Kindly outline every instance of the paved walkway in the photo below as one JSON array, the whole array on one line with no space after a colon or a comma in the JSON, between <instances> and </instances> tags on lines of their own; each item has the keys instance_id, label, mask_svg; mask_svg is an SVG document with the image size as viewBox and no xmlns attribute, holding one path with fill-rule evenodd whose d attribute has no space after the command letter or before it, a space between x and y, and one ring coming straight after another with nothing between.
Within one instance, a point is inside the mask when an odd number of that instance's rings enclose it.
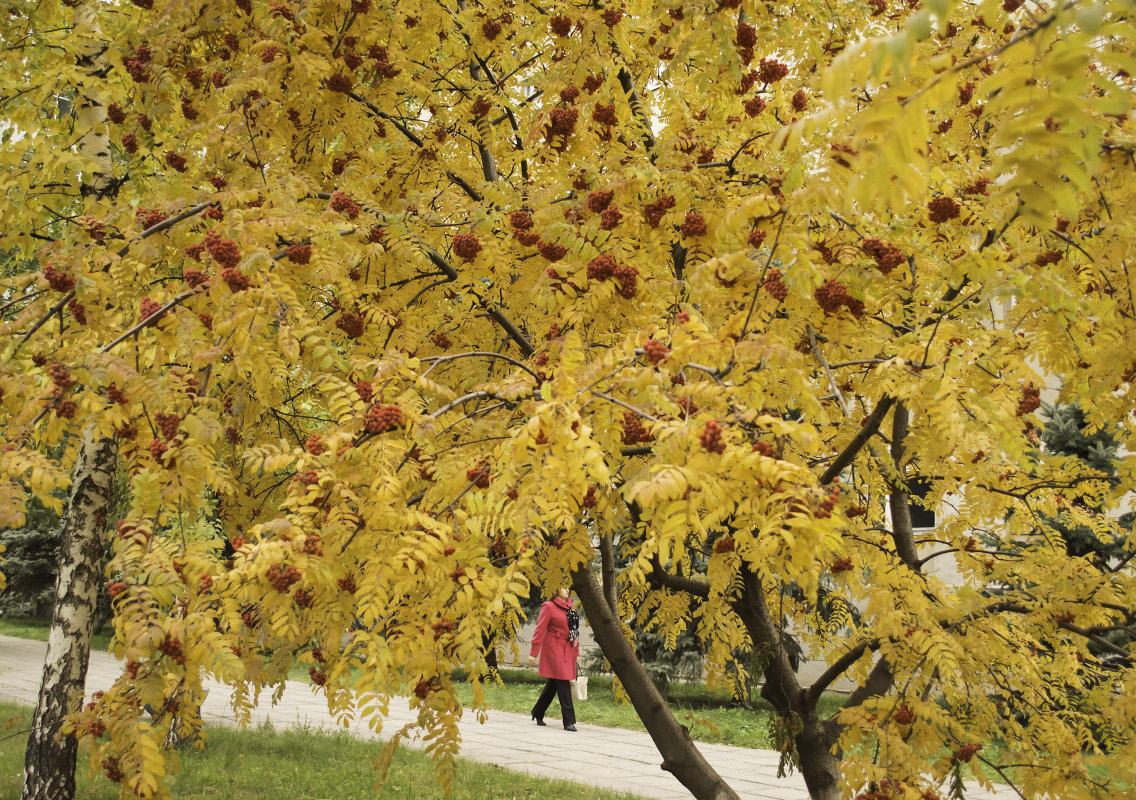
<instances>
[{"instance_id":1,"label":"paved walkway","mask_svg":"<svg viewBox=\"0 0 1136 800\"><path fill-rule=\"evenodd\" d=\"M487 722L479 725L470 713L461 723L462 757L530 774L585 783L658 800L687 800L691 796L672 775L659 769L661 758L647 733L579 724L577 734L566 732L551 718L547 727L539 728L525 715L490 710ZM742 798L757 800L810 800L800 775L777 779L778 754L773 751L700 743L700 751ZM0 636L0 698L35 704L46 643ZM253 713L253 725L268 721L278 726L306 725L315 728L336 729L323 698L313 693L309 683L289 681L281 702L272 707L267 698ZM232 713L227 703L229 691L221 684L211 684L202 715L209 724L232 725ZM110 685L121 670L118 662L106 653L92 652L88 678L88 691ZM394 700L384 728L395 731L413 718L405 704ZM1015 796L1009 789L994 795L975 789L966 793L971 800L999 800ZM363 724L351 728L361 736L375 736Z\"/></svg>"}]
</instances>

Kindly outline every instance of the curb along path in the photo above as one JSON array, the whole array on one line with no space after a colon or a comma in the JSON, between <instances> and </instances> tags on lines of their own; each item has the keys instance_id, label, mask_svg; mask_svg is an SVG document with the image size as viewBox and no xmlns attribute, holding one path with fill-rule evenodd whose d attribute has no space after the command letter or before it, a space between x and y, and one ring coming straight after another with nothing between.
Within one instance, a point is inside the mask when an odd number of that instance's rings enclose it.
<instances>
[{"instance_id":1,"label":"curb along path","mask_svg":"<svg viewBox=\"0 0 1136 800\"><path fill-rule=\"evenodd\" d=\"M542 777L563 779L660 800L686 800L691 796L672 775L659 769L661 758L647 733L579 724L577 734L566 732L550 717L548 726L540 729L525 715L490 710L487 721L480 725L468 710L460 725L462 738L460 757ZM698 749L740 796L757 800L810 800L800 775L777 779L778 752L701 743ZM35 705L47 643L0 636L0 698ZM281 701L273 707L266 694L252 714L252 726L268 722L279 728L302 726L330 731L343 730L329 714L323 697L313 693L307 683L289 681ZM228 687L206 680L209 693L201 711L206 724L233 726ZM120 672L120 662L104 652L92 651L87 681L88 693L111 684ZM383 728L393 732L414 718L405 703L395 698ZM974 800L991 800L1017 796L1008 788L995 793L982 792L975 787L966 794ZM353 724L349 731L364 738L378 738L365 724ZM420 742L410 741L407 746L421 746Z\"/></svg>"}]
</instances>

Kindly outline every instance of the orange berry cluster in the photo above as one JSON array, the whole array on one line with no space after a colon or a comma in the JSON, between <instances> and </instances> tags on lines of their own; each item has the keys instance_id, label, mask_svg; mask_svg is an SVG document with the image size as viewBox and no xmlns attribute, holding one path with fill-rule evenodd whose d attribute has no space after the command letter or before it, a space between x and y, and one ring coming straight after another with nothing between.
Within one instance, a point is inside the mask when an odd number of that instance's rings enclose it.
<instances>
[{"instance_id":1,"label":"orange berry cluster","mask_svg":"<svg viewBox=\"0 0 1136 800\"><path fill-rule=\"evenodd\" d=\"M546 130L546 139L550 140L556 137L568 137L572 135L578 118L578 110L574 107L554 108L550 114L550 123Z\"/></svg>"},{"instance_id":2,"label":"orange berry cluster","mask_svg":"<svg viewBox=\"0 0 1136 800\"><path fill-rule=\"evenodd\" d=\"M835 279L830 279L814 291L814 297L819 305L826 314L837 313L842 306L846 306L854 317L858 318L862 315L864 308L863 302L848 295L846 288L843 284Z\"/></svg>"},{"instance_id":3,"label":"orange berry cluster","mask_svg":"<svg viewBox=\"0 0 1136 800\"><path fill-rule=\"evenodd\" d=\"M632 445L640 443L653 441L654 437L652 433L646 429L638 415L630 411L624 413L621 423L622 433L621 440L623 444Z\"/></svg>"},{"instance_id":4,"label":"orange berry cluster","mask_svg":"<svg viewBox=\"0 0 1136 800\"><path fill-rule=\"evenodd\" d=\"M479 488L488 488L491 482L490 466L488 459L482 459L473 467L467 470L466 474L467 480L471 481L473 485Z\"/></svg>"},{"instance_id":5,"label":"orange berry cluster","mask_svg":"<svg viewBox=\"0 0 1136 800\"><path fill-rule=\"evenodd\" d=\"M85 307L74 298L71 298L68 302L67 306L69 312L79 325L86 325L86 314Z\"/></svg>"},{"instance_id":6,"label":"orange berry cluster","mask_svg":"<svg viewBox=\"0 0 1136 800\"><path fill-rule=\"evenodd\" d=\"M550 262L556 262L563 258L567 251L566 247L558 243L542 242L537 245L537 249L544 258Z\"/></svg>"},{"instance_id":7,"label":"orange berry cluster","mask_svg":"<svg viewBox=\"0 0 1136 800\"><path fill-rule=\"evenodd\" d=\"M466 261L471 261L476 258L482 247L479 238L474 234L456 234L453 238L453 252Z\"/></svg>"},{"instance_id":8,"label":"orange berry cluster","mask_svg":"<svg viewBox=\"0 0 1136 800\"><path fill-rule=\"evenodd\" d=\"M309 668L309 675L313 684L320 686L325 685L328 677L326 672L322 670L318 670L314 665Z\"/></svg>"},{"instance_id":9,"label":"orange berry cluster","mask_svg":"<svg viewBox=\"0 0 1136 800\"><path fill-rule=\"evenodd\" d=\"M895 245L876 238L864 239L861 245L862 250L876 262L881 273L888 274L896 267L903 264L906 260L902 252Z\"/></svg>"},{"instance_id":10,"label":"orange berry cluster","mask_svg":"<svg viewBox=\"0 0 1136 800\"><path fill-rule=\"evenodd\" d=\"M117 387L117 384L108 384L107 391L108 398L115 403L122 405L127 403L127 399L121 388Z\"/></svg>"},{"instance_id":11,"label":"orange berry cluster","mask_svg":"<svg viewBox=\"0 0 1136 800\"><path fill-rule=\"evenodd\" d=\"M684 221L680 227L680 231L684 237L697 237L707 234L707 226L702 214L695 212L687 212L685 216Z\"/></svg>"},{"instance_id":12,"label":"orange berry cluster","mask_svg":"<svg viewBox=\"0 0 1136 800\"><path fill-rule=\"evenodd\" d=\"M787 298L789 291L787 286L783 281L783 274L780 269L775 268L768 272L763 282L763 288L777 301L783 301Z\"/></svg>"},{"instance_id":13,"label":"orange berry cluster","mask_svg":"<svg viewBox=\"0 0 1136 800\"><path fill-rule=\"evenodd\" d=\"M617 121L617 117L614 103L605 105L595 102L592 119L596 122L609 127L615 125Z\"/></svg>"},{"instance_id":14,"label":"orange berry cluster","mask_svg":"<svg viewBox=\"0 0 1136 800\"><path fill-rule=\"evenodd\" d=\"M717 419L712 419L707 421L699 437L701 445L703 449L713 453L720 454L724 453L726 445L722 438L723 429Z\"/></svg>"},{"instance_id":15,"label":"orange berry cluster","mask_svg":"<svg viewBox=\"0 0 1136 800\"><path fill-rule=\"evenodd\" d=\"M952 756L952 763L963 762L969 762L975 754L983 749L983 745L978 743L970 743L962 745Z\"/></svg>"},{"instance_id":16,"label":"orange berry cluster","mask_svg":"<svg viewBox=\"0 0 1136 800\"><path fill-rule=\"evenodd\" d=\"M588 196L586 203L587 208L595 213L601 213L608 208L614 197L614 191L593 191Z\"/></svg>"},{"instance_id":17,"label":"orange berry cluster","mask_svg":"<svg viewBox=\"0 0 1136 800\"><path fill-rule=\"evenodd\" d=\"M345 193L340 191L333 194L331 199L330 206L331 210L345 214L349 219L353 220L357 218L361 208Z\"/></svg>"},{"instance_id":18,"label":"orange berry cluster","mask_svg":"<svg viewBox=\"0 0 1136 800\"><path fill-rule=\"evenodd\" d=\"M351 312L343 312L336 322L336 327L343 331L349 338L358 338L364 333L365 327L365 323L362 317Z\"/></svg>"},{"instance_id":19,"label":"orange berry cluster","mask_svg":"<svg viewBox=\"0 0 1136 800\"><path fill-rule=\"evenodd\" d=\"M1022 393L1022 397L1019 402L1016 412L1017 417L1034 412L1041 405L1040 390L1031 383L1023 387Z\"/></svg>"},{"instance_id":20,"label":"orange berry cluster","mask_svg":"<svg viewBox=\"0 0 1136 800\"><path fill-rule=\"evenodd\" d=\"M583 508L595 508L599 500L596 496L596 487L592 485L589 486L586 494L580 503Z\"/></svg>"},{"instance_id":21,"label":"orange berry cluster","mask_svg":"<svg viewBox=\"0 0 1136 800\"><path fill-rule=\"evenodd\" d=\"M286 251L287 258L292 262L298 264L308 264L310 261L312 249L310 244L293 243L289 246Z\"/></svg>"},{"instance_id":22,"label":"orange berry cluster","mask_svg":"<svg viewBox=\"0 0 1136 800\"><path fill-rule=\"evenodd\" d=\"M369 402L373 396L373 388L371 382L365 380L356 382L354 386L356 392L360 398L365 402Z\"/></svg>"},{"instance_id":23,"label":"orange berry cluster","mask_svg":"<svg viewBox=\"0 0 1136 800\"><path fill-rule=\"evenodd\" d=\"M305 443L305 448L307 452L314 456L320 456L325 450L325 446L321 436L313 433L309 437Z\"/></svg>"},{"instance_id":24,"label":"orange berry cluster","mask_svg":"<svg viewBox=\"0 0 1136 800\"><path fill-rule=\"evenodd\" d=\"M337 586L343 591L352 594L358 589L352 577L348 576L337 580Z\"/></svg>"},{"instance_id":25,"label":"orange berry cluster","mask_svg":"<svg viewBox=\"0 0 1136 800\"><path fill-rule=\"evenodd\" d=\"M853 569L853 563L851 557L843 557L833 562L829 570L834 574L838 574L850 571Z\"/></svg>"},{"instance_id":26,"label":"orange berry cluster","mask_svg":"<svg viewBox=\"0 0 1136 800\"><path fill-rule=\"evenodd\" d=\"M937 223L941 223L959 217L962 209L954 199L947 197L937 197L929 201L927 205L929 212L930 221Z\"/></svg>"},{"instance_id":27,"label":"orange berry cluster","mask_svg":"<svg viewBox=\"0 0 1136 800\"><path fill-rule=\"evenodd\" d=\"M731 552L735 549L735 540L731 537L727 536L719 539L714 543L714 553L721 554Z\"/></svg>"},{"instance_id":28,"label":"orange berry cluster","mask_svg":"<svg viewBox=\"0 0 1136 800\"><path fill-rule=\"evenodd\" d=\"M308 608L312 605L313 596L311 592L301 588L302 589L297 589L293 596L293 600L296 605L301 608Z\"/></svg>"},{"instance_id":29,"label":"orange berry cluster","mask_svg":"<svg viewBox=\"0 0 1136 800\"><path fill-rule=\"evenodd\" d=\"M659 341L651 339L646 342L643 347L644 354L649 362L654 365L657 365L667 358L671 350L663 343Z\"/></svg>"},{"instance_id":30,"label":"orange berry cluster","mask_svg":"<svg viewBox=\"0 0 1136 800\"><path fill-rule=\"evenodd\" d=\"M174 639L167 635L159 645L157 649L180 665L184 665L186 660L181 643L176 639Z\"/></svg>"},{"instance_id":31,"label":"orange berry cluster","mask_svg":"<svg viewBox=\"0 0 1136 800\"><path fill-rule=\"evenodd\" d=\"M644 212L647 223L651 227L658 227L659 224L666 211L674 207L675 203L675 198L671 195L662 195L657 199L655 203L649 204L644 207Z\"/></svg>"},{"instance_id":32,"label":"orange berry cluster","mask_svg":"<svg viewBox=\"0 0 1136 800\"><path fill-rule=\"evenodd\" d=\"M366 413L364 426L368 433L380 434L401 426L404 418L401 408L396 405L380 406L376 404L370 407Z\"/></svg>"},{"instance_id":33,"label":"orange berry cluster","mask_svg":"<svg viewBox=\"0 0 1136 800\"><path fill-rule=\"evenodd\" d=\"M766 58L762 58L758 68L758 77L764 84L771 84L779 81L786 77L789 71L788 66L774 59Z\"/></svg>"},{"instance_id":34,"label":"orange berry cluster","mask_svg":"<svg viewBox=\"0 0 1136 800\"><path fill-rule=\"evenodd\" d=\"M298 569L293 566L286 566L282 564L272 564L266 572L266 576L274 589L282 594L287 592L293 585L301 579L301 575Z\"/></svg>"},{"instance_id":35,"label":"orange berry cluster","mask_svg":"<svg viewBox=\"0 0 1136 800\"><path fill-rule=\"evenodd\" d=\"M456 628L455 624L452 620L444 619L435 623L431 627L435 640L438 640L442 636L448 634L452 634Z\"/></svg>"},{"instance_id":36,"label":"orange berry cluster","mask_svg":"<svg viewBox=\"0 0 1136 800\"><path fill-rule=\"evenodd\" d=\"M162 305L148 297L144 297L140 302L140 321L148 320L161 310Z\"/></svg>"},{"instance_id":37,"label":"orange berry cluster","mask_svg":"<svg viewBox=\"0 0 1136 800\"><path fill-rule=\"evenodd\" d=\"M101 764L108 780L114 783L118 783L122 781L125 776L122 770L117 757L113 756L109 756L101 762Z\"/></svg>"}]
</instances>

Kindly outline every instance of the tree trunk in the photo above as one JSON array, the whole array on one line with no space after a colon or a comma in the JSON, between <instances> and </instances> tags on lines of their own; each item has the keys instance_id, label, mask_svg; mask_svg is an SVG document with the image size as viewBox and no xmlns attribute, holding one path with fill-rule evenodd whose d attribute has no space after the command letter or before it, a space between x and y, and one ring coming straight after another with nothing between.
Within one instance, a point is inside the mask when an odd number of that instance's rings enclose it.
<instances>
[{"instance_id":1,"label":"tree trunk","mask_svg":"<svg viewBox=\"0 0 1136 800\"><path fill-rule=\"evenodd\" d=\"M62 530L59 571L56 584L55 602L44 670L26 753L22 800L71 800L75 793L76 738L57 734L63 717L79 707L83 699L103 546L97 520L104 516L110 502L117 456L115 439L102 437L92 425L85 433L75 468Z\"/></svg>"},{"instance_id":2,"label":"tree trunk","mask_svg":"<svg viewBox=\"0 0 1136 800\"><path fill-rule=\"evenodd\" d=\"M832 751L836 735L834 726L822 722L814 712L811 717L802 721L802 730L795 740L801 772L812 800L840 800L840 761Z\"/></svg>"},{"instance_id":3,"label":"tree trunk","mask_svg":"<svg viewBox=\"0 0 1136 800\"><path fill-rule=\"evenodd\" d=\"M612 613L604 594L588 566L584 565L573 573L573 587L580 599L596 640L628 694L635 709L663 758L662 769L669 771L699 800L738 800L738 796L697 750L686 729L677 722L624 636L619 621Z\"/></svg>"}]
</instances>

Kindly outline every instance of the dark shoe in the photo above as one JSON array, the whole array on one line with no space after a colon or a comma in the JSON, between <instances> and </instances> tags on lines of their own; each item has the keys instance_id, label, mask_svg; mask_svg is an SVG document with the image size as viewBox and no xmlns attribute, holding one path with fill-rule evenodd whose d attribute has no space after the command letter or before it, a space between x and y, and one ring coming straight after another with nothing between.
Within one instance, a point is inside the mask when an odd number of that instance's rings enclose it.
<instances>
[{"instance_id":1,"label":"dark shoe","mask_svg":"<svg viewBox=\"0 0 1136 800\"><path fill-rule=\"evenodd\" d=\"M577 730L574 724L572 725L568 725L564 726L564 731L576 732Z\"/></svg>"},{"instance_id":2,"label":"dark shoe","mask_svg":"<svg viewBox=\"0 0 1136 800\"><path fill-rule=\"evenodd\" d=\"M532 718L538 726L546 726L546 724L542 718L537 718L533 713Z\"/></svg>"}]
</instances>

